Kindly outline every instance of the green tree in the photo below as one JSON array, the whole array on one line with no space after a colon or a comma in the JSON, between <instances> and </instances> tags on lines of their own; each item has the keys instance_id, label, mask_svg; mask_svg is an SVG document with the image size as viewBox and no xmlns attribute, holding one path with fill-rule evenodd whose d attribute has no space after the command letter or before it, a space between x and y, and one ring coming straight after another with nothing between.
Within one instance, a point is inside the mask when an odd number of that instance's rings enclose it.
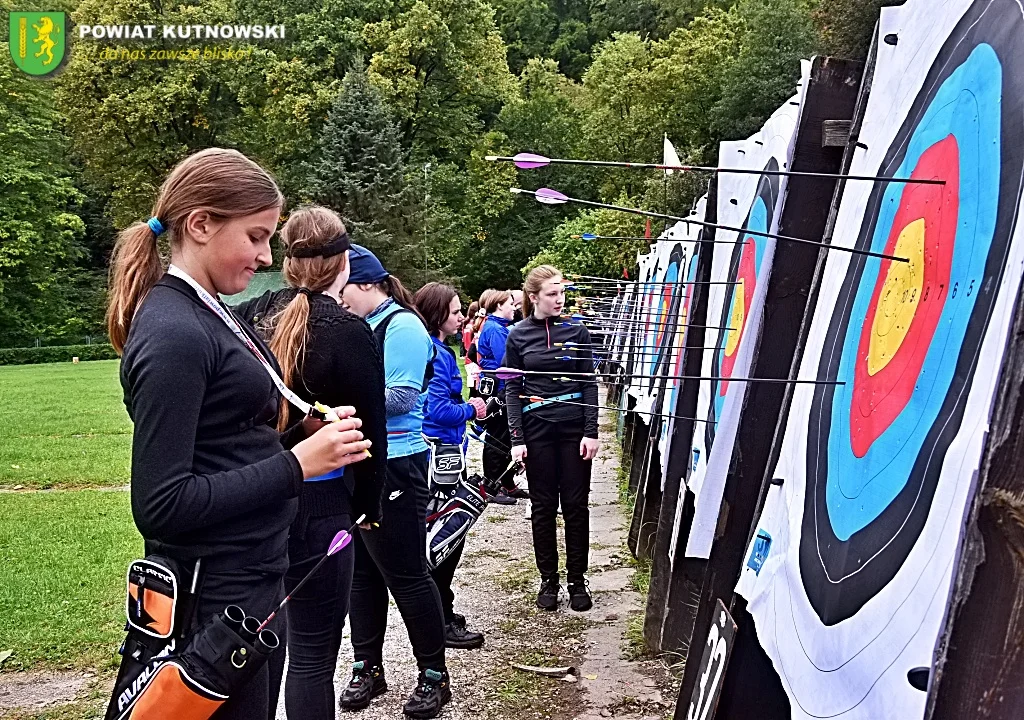
<instances>
[{"instance_id":1,"label":"green tree","mask_svg":"<svg viewBox=\"0 0 1024 720\"><path fill-rule=\"evenodd\" d=\"M517 75L523 72L529 60L547 57L552 40L557 30L558 18L547 0L494 0L495 20L506 45L508 62L511 71Z\"/></svg>"},{"instance_id":2,"label":"green tree","mask_svg":"<svg viewBox=\"0 0 1024 720\"><path fill-rule=\"evenodd\" d=\"M723 138L744 138L757 131L776 108L795 92L795 87L800 75L800 59L810 57L817 42L817 36L808 11L802 0L742 0L732 11L736 13L743 26L739 54L725 69L721 97L713 109L714 126Z\"/></svg>"},{"instance_id":3,"label":"green tree","mask_svg":"<svg viewBox=\"0 0 1024 720\"><path fill-rule=\"evenodd\" d=\"M714 108L723 96L726 72L739 54L742 25L737 14L710 8L686 27L675 31L666 39L654 45L647 101L656 106L660 125L673 141L683 158L714 164L718 154L718 143L722 136L717 129Z\"/></svg>"},{"instance_id":4,"label":"green tree","mask_svg":"<svg viewBox=\"0 0 1024 720\"><path fill-rule=\"evenodd\" d=\"M604 160L644 162L660 159L662 152L663 111L651 97L652 44L635 34L620 33L598 46L594 60L583 79L584 141L589 157ZM612 198L623 192L632 195L644 178L635 171L624 170L602 172L600 191L601 197Z\"/></svg>"},{"instance_id":5,"label":"green tree","mask_svg":"<svg viewBox=\"0 0 1024 720\"><path fill-rule=\"evenodd\" d=\"M79 274L76 262L85 255L79 241L86 227L77 212L83 198L74 185L71 168L67 162L67 140L61 133L51 85L22 73L9 61L0 66L0 89L5 100L0 105L0 343L7 345L27 343L37 336L57 335L88 328L68 321L73 319L74 284ZM9 46L3 42L0 51L6 58Z\"/></svg>"},{"instance_id":6,"label":"green tree","mask_svg":"<svg viewBox=\"0 0 1024 720\"><path fill-rule=\"evenodd\" d=\"M382 91L386 100L396 113L405 146L411 148L415 159L464 158L475 144L476 136L497 113L511 86L512 78L508 69L504 45L494 23L493 10L482 0L416 0L410 7L393 18L366 25L363 34L373 53L369 63L369 77Z\"/></svg>"},{"instance_id":7,"label":"green tree","mask_svg":"<svg viewBox=\"0 0 1024 720\"><path fill-rule=\"evenodd\" d=\"M818 0L812 16L821 38L820 51L823 54L852 59L865 59L869 50L875 25L878 19L882 7L902 4L903 0Z\"/></svg>"},{"instance_id":8,"label":"green tree","mask_svg":"<svg viewBox=\"0 0 1024 720\"><path fill-rule=\"evenodd\" d=\"M370 83L363 69L354 69L347 74L324 124L315 158L308 163L304 197L334 209L343 217L355 241L365 245L382 257L382 262L405 280L410 280L409 273L400 268L422 268L424 253L428 253L423 236L424 210L422 189L407 179L406 151L402 147L398 125L378 88Z\"/></svg>"},{"instance_id":9,"label":"green tree","mask_svg":"<svg viewBox=\"0 0 1024 720\"><path fill-rule=\"evenodd\" d=\"M239 109L230 81L235 69L230 63L208 62L101 60L97 45L82 44L74 51L66 69L56 80L56 101L65 111L62 116L90 181L111 195L108 212L116 227L123 227L147 215L159 186L169 169L190 152L210 146L231 145L228 138L230 126ZM185 25L230 22L234 16L227 0L211 0L200 7L193 5L170 6L144 1L122 4L106 0L82 0L72 17L89 23L122 24L164 23ZM127 50L172 49L168 41L123 41L117 45Z\"/></svg>"}]
</instances>

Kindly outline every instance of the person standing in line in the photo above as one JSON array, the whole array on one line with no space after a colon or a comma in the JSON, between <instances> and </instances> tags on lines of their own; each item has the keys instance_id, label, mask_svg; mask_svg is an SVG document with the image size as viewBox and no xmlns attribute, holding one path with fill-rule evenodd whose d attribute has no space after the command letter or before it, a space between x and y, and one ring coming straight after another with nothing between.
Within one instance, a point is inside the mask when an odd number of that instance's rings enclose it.
<instances>
[{"instance_id":1,"label":"person standing in line","mask_svg":"<svg viewBox=\"0 0 1024 720\"><path fill-rule=\"evenodd\" d=\"M440 594L429 573L426 558L426 510L429 499L428 478L429 449L422 435L425 400L435 347L408 291L367 248L352 244L349 254L350 275L341 297L347 308L367 321L383 351L388 442L388 457L380 527L358 535L350 615L354 661L352 678L339 701L343 711L367 708L372 698L388 690L383 667L383 647L387 625L389 589L406 625L419 670L419 680L403 711L411 718L435 718L452 696L445 660L445 627Z\"/></svg>"},{"instance_id":2,"label":"person standing in line","mask_svg":"<svg viewBox=\"0 0 1024 720\"><path fill-rule=\"evenodd\" d=\"M126 408L134 424L131 467L131 515L144 540L146 553L167 556L191 572L179 581L199 587L193 616L200 624L234 604L255 617L266 617L283 599L283 578L288 566L288 534L305 481L364 459L371 442L363 439L353 408L338 408L342 422L324 424L307 417L282 435L275 427L284 386L273 354L254 331L216 297L243 291L259 267L272 264L270 238L275 234L284 200L269 173L237 151L213 148L188 156L173 169L159 190L150 220L133 224L120 233L112 256L107 328L112 345L122 356L120 375ZM281 650L214 713L216 720L260 720L273 717L285 654ZM168 234L171 265L165 270L161 258L159 236ZM270 628L285 636L283 618L276 618ZM122 667L134 662L132 651L124 653Z\"/></svg>"},{"instance_id":3,"label":"person standing in line","mask_svg":"<svg viewBox=\"0 0 1024 720\"><path fill-rule=\"evenodd\" d=\"M523 291L520 289L513 289L509 291L512 297L514 310L512 321L512 325L514 325L521 321L524 317L522 309L523 297Z\"/></svg>"},{"instance_id":4,"label":"person standing in line","mask_svg":"<svg viewBox=\"0 0 1024 720\"><path fill-rule=\"evenodd\" d=\"M483 473L488 479L495 480L504 476L503 487L496 496L489 496L489 501L501 504L515 504L516 498L529 497L528 492L517 488L511 475L505 473L511 462L509 431L504 399L504 381L483 374L478 384L482 396L489 400L488 417L483 423L488 436L483 451ZM512 296L510 292L490 289L481 296L481 307L487 314L480 333L477 348L481 370L495 370L501 366L505 356L509 327L515 310Z\"/></svg>"},{"instance_id":5,"label":"person standing in line","mask_svg":"<svg viewBox=\"0 0 1024 720\"><path fill-rule=\"evenodd\" d=\"M567 578L570 607L578 612L593 607L585 576L589 554L589 496L592 461L598 451L598 392L596 379L562 382L549 375L521 375L506 382L506 393L513 460L524 463L532 505L532 530L536 561L542 582L535 604L545 610L557 610L560 586L556 517L560 501L564 518ZM532 371L576 373L593 373L590 332L580 323L562 323L560 318L565 298L561 272L552 266L542 265L530 271L524 284L524 320L509 333L505 361L506 367ZM564 343L578 343L577 360L569 363L555 359L565 353Z\"/></svg>"},{"instance_id":6,"label":"person standing in line","mask_svg":"<svg viewBox=\"0 0 1024 720\"><path fill-rule=\"evenodd\" d=\"M266 339L279 362L285 382L301 396L328 406L352 405L363 422L362 431L374 444L373 458L308 480L299 497L298 512L289 532L289 568L284 580L288 594L319 560L339 529L351 527L354 519L366 515L361 527L368 530L381 519L381 494L386 473L387 449L383 360L368 324L340 306L341 291L349 277L348 251L351 243L343 222L332 210L317 206L305 206L292 211L280 234L286 251L282 271L289 288L269 292L234 309ZM288 608L288 663L284 694L288 717L294 720L333 720L336 712L334 678L352 585L355 551L350 544L322 568L291 599ZM295 421L287 403L282 403L279 424L281 430Z\"/></svg>"},{"instance_id":7,"label":"person standing in line","mask_svg":"<svg viewBox=\"0 0 1024 720\"><path fill-rule=\"evenodd\" d=\"M474 300L470 305L465 317L460 327L461 339L460 347L462 356L466 357L473 342L473 338L474 332L473 323L480 304Z\"/></svg>"},{"instance_id":8,"label":"person standing in line","mask_svg":"<svg viewBox=\"0 0 1024 720\"><path fill-rule=\"evenodd\" d=\"M423 425L423 434L441 444L465 446L466 422L483 417L486 411L485 402L480 398L471 398L467 403L462 396L462 382L455 354L445 342L446 338L457 333L464 319L459 296L451 286L431 281L417 292L414 299L417 308L423 316L435 347L433 374L428 385L426 409ZM480 633L468 630L465 616L454 612L454 593L452 589L454 574L463 554L464 540L431 574L441 595L446 626L446 643L448 648L473 649L484 645L484 636Z\"/></svg>"}]
</instances>

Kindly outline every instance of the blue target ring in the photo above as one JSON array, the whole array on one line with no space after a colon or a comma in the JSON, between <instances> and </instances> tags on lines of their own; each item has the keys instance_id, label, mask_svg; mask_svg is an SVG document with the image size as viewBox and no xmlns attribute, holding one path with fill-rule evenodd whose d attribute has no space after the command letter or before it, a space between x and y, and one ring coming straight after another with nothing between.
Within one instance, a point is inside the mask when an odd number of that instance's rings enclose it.
<instances>
[{"instance_id":1,"label":"blue target ring","mask_svg":"<svg viewBox=\"0 0 1024 720\"><path fill-rule=\"evenodd\" d=\"M752 235L742 232L737 237L738 241L733 248L727 280L734 283L742 281L744 285L727 285L726 297L717 326L724 328L733 328L734 318L741 317L740 326L734 331L719 330L717 346L712 355L711 376L732 376L732 368L744 334L749 327L749 312L756 287L758 274L763 263L769 239L759 235ZM772 224L779 193L778 176L762 174L759 178L756 192L741 228L745 231L750 230L760 233L768 233ZM709 453L714 443L716 423L722 417L728 386L714 379L711 383L711 399L705 431L705 449ZM762 172L775 172L779 170L778 162L770 157ZM737 313L737 304L741 298L745 306L742 314ZM732 332L738 333L731 348L729 342Z\"/></svg>"},{"instance_id":2,"label":"blue target ring","mask_svg":"<svg viewBox=\"0 0 1024 720\"><path fill-rule=\"evenodd\" d=\"M1019 5L1011 0L987 0L974 3L947 38L876 174L903 178L941 175L947 186L877 183L868 198L855 247L877 251L900 246L900 257L916 253L916 268L896 269L890 261L852 256L830 317L816 378L843 381L843 386L824 385L815 387L807 425L806 487L799 552L801 578L809 601L821 621L829 627L852 617L896 577L926 526L947 451L959 433L978 358L1002 276L1021 197L1024 162L1020 144L1024 127L1024 24Z\"/></svg>"}]
</instances>

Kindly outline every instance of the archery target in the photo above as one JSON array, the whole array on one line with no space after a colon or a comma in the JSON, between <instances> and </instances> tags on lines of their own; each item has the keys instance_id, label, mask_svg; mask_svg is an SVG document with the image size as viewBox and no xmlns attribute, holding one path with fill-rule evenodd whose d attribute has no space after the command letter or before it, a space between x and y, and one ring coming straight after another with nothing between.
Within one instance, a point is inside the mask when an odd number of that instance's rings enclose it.
<instances>
[{"instance_id":1,"label":"archery target","mask_svg":"<svg viewBox=\"0 0 1024 720\"><path fill-rule=\"evenodd\" d=\"M835 243L907 258L909 263L830 252L799 375L844 384L796 389L775 475L785 483L770 492L760 526L775 539L759 576L745 569L737 591L748 598L759 636L792 700L794 717L911 718L923 715L926 695L910 687L905 675L912 667L929 666L943 620L958 539L979 464L1012 310L1019 291L1024 251L1017 222L1021 208L1024 123L1024 13L1020 0L958 0L941 6L916 0L883 12L879 34L897 33L898 46L881 45L861 138L869 150L856 159L851 172L906 178L943 179L944 185L881 183L847 189L839 210Z\"/></svg>"},{"instance_id":2,"label":"archery target","mask_svg":"<svg viewBox=\"0 0 1024 720\"><path fill-rule=\"evenodd\" d=\"M662 365L664 375L676 377L664 380L663 399L660 405L663 413L670 416L677 414L677 402L679 390L683 381L678 378L682 373L685 346L695 288L693 284L696 278L700 237L703 231L701 226L679 221L667 234L681 239L677 247L679 264L677 275L679 284L674 287L676 306L672 313L674 333L668 345ZM662 466L661 486L664 490L672 437L675 425L675 417L663 417L659 439L659 449ZM699 200L688 217L702 222L705 216L706 196Z\"/></svg>"},{"instance_id":3,"label":"archery target","mask_svg":"<svg viewBox=\"0 0 1024 720\"><path fill-rule=\"evenodd\" d=\"M718 223L736 230L717 229L715 239L737 242L715 245L711 274L712 285L709 290L708 319L709 328L705 333L705 353L698 393L697 417L707 421L695 425L687 484L696 496L695 512L686 543L686 556L709 558L713 543L748 382L734 380L748 375L754 357L777 240L763 234L777 234L786 188L786 176L771 174L788 167L794 149L803 96L810 70L810 62L803 62L801 91L775 112L758 133L747 140L721 143L719 166L757 171L749 174L720 173L718 177Z\"/></svg>"},{"instance_id":4,"label":"archery target","mask_svg":"<svg viewBox=\"0 0 1024 720\"><path fill-rule=\"evenodd\" d=\"M711 380L711 401L705 430L705 452L710 452L714 443L716 422L722 415L731 377L736 369L740 345L747 330L752 314L752 305L765 264L766 251L770 246L774 250L774 241L763 236L744 232L739 235L740 242L734 244L726 282L737 283L724 288L725 298L717 324L719 335L716 348L712 352L711 377L724 378ZM742 226L743 230L758 233L770 233L779 197L779 176L761 175L758 181L757 190ZM772 156L763 170L770 172L779 170L778 162Z\"/></svg>"},{"instance_id":5,"label":"archery target","mask_svg":"<svg viewBox=\"0 0 1024 720\"><path fill-rule=\"evenodd\" d=\"M655 289L658 299L654 325L652 329L651 352L648 372L651 376L648 380L648 392L652 394L657 391L658 375L667 375L673 357L674 341L677 331L679 308L683 292L682 282L684 278L682 267L686 256L682 245L678 243L664 243L671 246L665 271L659 278L662 283Z\"/></svg>"}]
</instances>

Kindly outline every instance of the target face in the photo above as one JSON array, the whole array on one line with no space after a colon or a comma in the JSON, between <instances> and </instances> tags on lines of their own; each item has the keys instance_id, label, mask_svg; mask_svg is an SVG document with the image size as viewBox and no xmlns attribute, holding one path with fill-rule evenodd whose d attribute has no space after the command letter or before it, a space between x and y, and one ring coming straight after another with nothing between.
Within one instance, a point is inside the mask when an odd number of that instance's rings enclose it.
<instances>
[{"instance_id":1,"label":"target face","mask_svg":"<svg viewBox=\"0 0 1024 720\"><path fill-rule=\"evenodd\" d=\"M727 330L719 330L717 347L713 352L711 376L727 378L721 381L711 380L711 401L708 418L709 422L705 424L705 450L710 452L715 436L715 421L721 418L729 386L728 378L733 376L740 347L749 323L751 306L764 260L769 238L744 232L737 237L738 241L734 246L727 280L736 284L727 286L725 300L718 326ZM751 230L761 234L770 232L779 192L778 176L761 175L757 190L742 227L744 231ZM776 159L770 158L763 171L776 172L779 166Z\"/></svg>"},{"instance_id":2,"label":"target face","mask_svg":"<svg viewBox=\"0 0 1024 720\"><path fill-rule=\"evenodd\" d=\"M665 284L656 287L657 305L652 333L653 337L649 371L651 376L648 387L649 392L653 392L657 381L656 374L672 374L667 372L673 361L674 341L679 323L679 309L683 295L682 274L682 266L685 261L685 255L682 245L677 242L669 253L668 262L664 275L661 279Z\"/></svg>"},{"instance_id":3,"label":"target face","mask_svg":"<svg viewBox=\"0 0 1024 720\"><path fill-rule=\"evenodd\" d=\"M845 383L816 388L807 427L807 482L800 543L800 574L811 605L824 625L834 625L853 616L896 576L925 526L947 450L959 431L983 336L988 325L1020 200L1022 119L1019 100L1024 97L1021 30L1007 32L1005 11L989 12L992 2L978 2L967 12L943 46L877 174L885 176L944 180L944 185L877 183L870 196L856 246L908 259L905 263L855 255L851 258L826 335L816 377Z\"/></svg>"}]
</instances>

